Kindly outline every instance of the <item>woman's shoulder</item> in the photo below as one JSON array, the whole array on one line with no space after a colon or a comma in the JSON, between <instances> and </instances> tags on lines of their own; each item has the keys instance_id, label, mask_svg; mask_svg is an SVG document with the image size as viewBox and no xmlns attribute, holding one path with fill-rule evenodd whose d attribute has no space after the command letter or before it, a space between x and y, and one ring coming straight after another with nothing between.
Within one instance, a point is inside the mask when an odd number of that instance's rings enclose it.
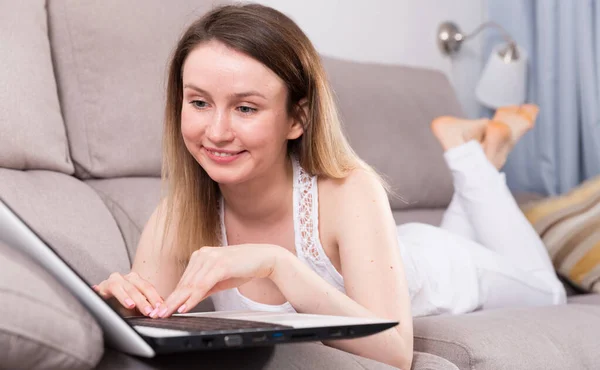
<instances>
[{"instance_id":1,"label":"woman's shoulder","mask_svg":"<svg viewBox=\"0 0 600 370\"><path fill-rule=\"evenodd\" d=\"M318 177L319 217L324 227L328 229L330 236L336 239L338 234L355 225L357 218L370 217L378 218L385 217L386 213L392 214L385 188L379 176L371 170L363 168L358 168L351 171L346 177L339 179Z\"/></svg>"},{"instance_id":2,"label":"woman's shoulder","mask_svg":"<svg viewBox=\"0 0 600 370\"><path fill-rule=\"evenodd\" d=\"M338 179L319 175L318 180L319 193L330 198L336 199L369 197L375 194L385 193L385 188L380 177L373 171L366 168L359 167L352 170L343 178Z\"/></svg>"}]
</instances>

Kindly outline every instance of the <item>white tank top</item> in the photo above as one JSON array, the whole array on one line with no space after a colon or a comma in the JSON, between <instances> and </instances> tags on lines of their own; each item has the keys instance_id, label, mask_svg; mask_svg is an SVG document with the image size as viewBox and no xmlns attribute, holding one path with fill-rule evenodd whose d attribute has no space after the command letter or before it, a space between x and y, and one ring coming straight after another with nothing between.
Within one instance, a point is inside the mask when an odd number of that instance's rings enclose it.
<instances>
[{"instance_id":1,"label":"white tank top","mask_svg":"<svg viewBox=\"0 0 600 370\"><path fill-rule=\"evenodd\" d=\"M344 281L342 275L337 271L324 251L319 238L318 217L318 200L317 177L309 175L300 165L296 157L292 157L293 171L293 203L294 225L296 255L299 259L331 285L345 294ZM256 302L242 295L237 288L214 293L211 298L217 311L232 310L253 310L275 312L296 312L289 302L279 305L269 305ZM221 197L219 205L221 228L221 243L224 248L228 245L224 219L224 202Z\"/></svg>"}]
</instances>

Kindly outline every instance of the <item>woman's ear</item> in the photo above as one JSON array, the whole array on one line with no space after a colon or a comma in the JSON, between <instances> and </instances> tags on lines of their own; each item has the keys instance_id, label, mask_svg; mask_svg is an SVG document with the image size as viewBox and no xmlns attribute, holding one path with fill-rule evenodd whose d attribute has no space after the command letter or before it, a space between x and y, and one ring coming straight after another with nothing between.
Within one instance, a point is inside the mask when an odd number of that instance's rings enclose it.
<instances>
[{"instance_id":1,"label":"woman's ear","mask_svg":"<svg viewBox=\"0 0 600 370\"><path fill-rule=\"evenodd\" d=\"M304 133L304 129L308 120L308 102L306 98L302 98L294 108L293 116L291 117L292 121L288 134L287 139L289 140L293 140L298 138Z\"/></svg>"}]
</instances>

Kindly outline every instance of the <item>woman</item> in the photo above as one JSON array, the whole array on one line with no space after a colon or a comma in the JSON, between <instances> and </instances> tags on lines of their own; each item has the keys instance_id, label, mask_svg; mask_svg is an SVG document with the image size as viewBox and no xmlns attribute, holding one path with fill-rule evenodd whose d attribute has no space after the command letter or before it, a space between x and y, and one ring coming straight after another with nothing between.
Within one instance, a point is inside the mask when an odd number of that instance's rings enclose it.
<instances>
[{"instance_id":1,"label":"woman","mask_svg":"<svg viewBox=\"0 0 600 370\"><path fill-rule=\"evenodd\" d=\"M169 192L150 218L142 234L130 274L114 274L94 288L105 298L114 300L134 314L165 318L176 312L187 312L209 295L218 310L247 309L386 318L401 322L396 328L366 338L331 342L325 344L402 368L410 368L413 348L411 315L471 311L475 309L509 305L558 303L564 298L540 240L519 212L496 169L485 159L500 161L517 138L510 137L518 125L441 118L433 123L434 132L446 150L445 156L454 174L457 191L443 226L450 231L423 225L404 225L397 232L384 187L376 173L356 156L344 138L329 85L316 50L295 23L278 11L259 5L218 7L190 26L177 45L169 70L164 141L164 176ZM515 244L497 233L508 227L521 239ZM520 114L508 112L508 122L522 122ZM446 281L456 281L456 285L444 286Z\"/></svg>"}]
</instances>

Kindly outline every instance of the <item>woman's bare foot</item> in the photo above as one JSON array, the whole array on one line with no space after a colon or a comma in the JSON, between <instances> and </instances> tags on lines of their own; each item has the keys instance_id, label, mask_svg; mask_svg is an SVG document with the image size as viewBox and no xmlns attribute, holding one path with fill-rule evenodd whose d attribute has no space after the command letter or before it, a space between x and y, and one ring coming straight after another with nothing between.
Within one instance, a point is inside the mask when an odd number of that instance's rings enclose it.
<instances>
[{"instance_id":1,"label":"woman's bare foot","mask_svg":"<svg viewBox=\"0 0 600 370\"><path fill-rule=\"evenodd\" d=\"M512 106L502 107L497 110L493 118L493 121L500 121L506 123L511 128L512 136L511 144L514 146L523 135L531 129L533 128L539 111L538 106L533 104L527 104L519 106Z\"/></svg>"},{"instance_id":2,"label":"woman's bare foot","mask_svg":"<svg viewBox=\"0 0 600 370\"><path fill-rule=\"evenodd\" d=\"M439 141L445 151L461 145L471 140L482 142L489 119L468 120L449 116L444 116L436 118L432 121L431 126L432 131Z\"/></svg>"},{"instance_id":3,"label":"woman's bare foot","mask_svg":"<svg viewBox=\"0 0 600 370\"><path fill-rule=\"evenodd\" d=\"M511 143L512 137L512 130L506 123L499 121L491 121L486 128L484 141L483 141L482 145L487 158L498 170L503 167L512 147Z\"/></svg>"},{"instance_id":4,"label":"woman's bare foot","mask_svg":"<svg viewBox=\"0 0 600 370\"><path fill-rule=\"evenodd\" d=\"M529 104L518 106L508 106L499 108L496 112L486 132L483 144L484 150L489 160L499 169L503 167L510 152L521 137L527 132L534 127L535 122L539 109L536 105Z\"/></svg>"}]
</instances>

